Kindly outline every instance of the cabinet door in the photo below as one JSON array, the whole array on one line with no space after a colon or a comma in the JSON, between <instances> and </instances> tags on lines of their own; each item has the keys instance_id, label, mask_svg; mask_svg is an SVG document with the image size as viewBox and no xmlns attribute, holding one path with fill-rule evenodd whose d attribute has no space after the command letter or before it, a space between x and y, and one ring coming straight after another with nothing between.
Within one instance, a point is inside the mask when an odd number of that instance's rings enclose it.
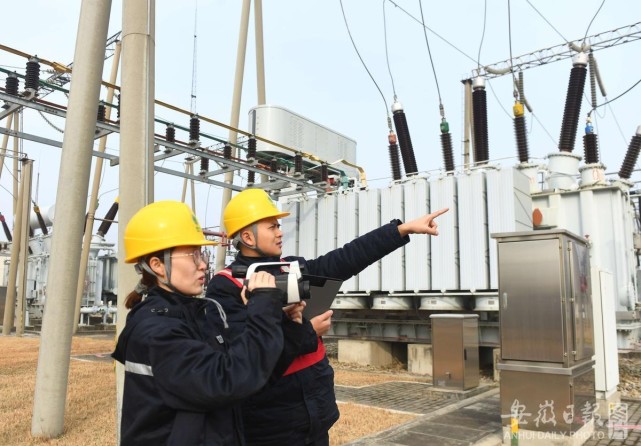
<instances>
[{"instance_id":1,"label":"cabinet door","mask_svg":"<svg viewBox=\"0 0 641 446\"><path fill-rule=\"evenodd\" d=\"M501 355L503 359L548 362L564 362L562 286L562 266L561 243L558 238L548 239L502 242L498 244L500 319Z\"/></svg>"},{"instance_id":2,"label":"cabinet door","mask_svg":"<svg viewBox=\"0 0 641 446\"><path fill-rule=\"evenodd\" d=\"M573 354L575 362L589 358L594 354L593 323L593 313L591 297L591 291L589 257L587 246L572 241L568 241L570 249L570 258L572 325Z\"/></svg>"}]
</instances>

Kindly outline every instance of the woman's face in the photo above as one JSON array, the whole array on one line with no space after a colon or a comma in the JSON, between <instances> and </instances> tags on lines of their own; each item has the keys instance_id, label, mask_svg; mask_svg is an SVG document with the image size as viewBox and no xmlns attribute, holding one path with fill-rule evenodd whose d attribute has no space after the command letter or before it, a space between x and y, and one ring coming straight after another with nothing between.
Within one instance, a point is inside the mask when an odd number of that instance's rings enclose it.
<instances>
[{"instance_id":1,"label":"woman's face","mask_svg":"<svg viewBox=\"0 0 641 446\"><path fill-rule=\"evenodd\" d=\"M185 295L194 296L201 294L205 280L205 272L207 265L200 254L202 249L202 246L183 246L172 249L171 257L171 277L170 283L180 292Z\"/></svg>"}]
</instances>

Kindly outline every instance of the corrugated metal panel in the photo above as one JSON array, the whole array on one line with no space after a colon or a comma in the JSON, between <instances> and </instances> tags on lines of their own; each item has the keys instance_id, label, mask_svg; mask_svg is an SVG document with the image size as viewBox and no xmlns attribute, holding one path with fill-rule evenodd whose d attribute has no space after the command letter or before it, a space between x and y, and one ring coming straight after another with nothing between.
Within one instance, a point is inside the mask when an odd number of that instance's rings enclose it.
<instances>
[{"instance_id":1,"label":"corrugated metal panel","mask_svg":"<svg viewBox=\"0 0 641 446\"><path fill-rule=\"evenodd\" d=\"M364 234L381 226L380 205L380 189L369 189L358 192L359 212L358 216L359 234ZM377 261L358 274L359 279L358 283L360 291L369 293L373 291L379 291L381 288L381 275L380 270L381 266L381 262Z\"/></svg>"},{"instance_id":2,"label":"corrugated metal panel","mask_svg":"<svg viewBox=\"0 0 641 446\"><path fill-rule=\"evenodd\" d=\"M489 288L488 228L486 206L486 186L484 170L475 169L463 174L458 177L458 210L459 232L460 264L460 288L464 290L480 290Z\"/></svg>"},{"instance_id":3,"label":"corrugated metal panel","mask_svg":"<svg viewBox=\"0 0 641 446\"><path fill-rule=\"evenodd\" d=\"M431 252L432 256L431 269L431 281L432 289L442 291L459 289L459 263L458 240L458 223L456 179L453 175L430 180L430 207L433 212L446 207L450 210L438 218L439 235L431 239Z\"/></svg>"},{"instance_id":4,"label":"corrugated metal panel","mask_svg":"<svg viewBox=\"0 0 641 446\"><path fill-rule=\"evenodd\" d=\"M337 223L336 212L336 197L333 195L326 195L318 199L317 214L318 222L320 222L319 229L321 231L321 236L317 238L317 249L316 251L318 256L322 255L336 248L336 227Z\"/></svg>"},{"instance_id":5,"label":"corrugated metal panel","mask_svg":"<svg viewBox=\"0 0 641 446\"><path fill-rule=\"evenodd\" d=\"M601 190L595 187L594 192L595 213L592 217L591 222L598 222L598 230L591 237L593 245L599 244L598 254L600 258L598 262L595 258L593 263L613 273L614 285L615 292L618 297L616 304L616 311L635 310L636 292L633 281L635 276L635 267L634 250L632 236L632 218L630 214L628 198L623 192L617 189Z\"/></svg>"},{"instance_id":6,"label":"corrugated metal panel","mask_svg":"<svg viewBox=\"0 0 641 446\"><path fill-rule=\"evenodd\" d=\"M356 141L350 138L283 107L272 105L259 105L249 110L249 127L253 133L273 141L277 141L289 147L301 147L323 160L330 161L343 159L356 164ZM257 151L275 154L285 158L293 158L292 152L258 140L257 145ZM358 176L357 170L347 165L341 165L341 169L347 172L349 176Z\"/></svg>"},{"instance_id":7,"label":"corrugated metal panel","mask_svg":"<svg viewBox=\"0 0 641 446\"><path fill-rule=\"evenodd\" d=\"M532 230L532 199L530 195L530 187L529 178L517 169L509 167L496 170L486 170L488 227L489 234L506 232L527 231ZM489 245L490 288L498 290L498 266L496 241L492 239Z\"/></svg>"},{"instance_id":8,"label":"corrugated metal panel","mask_svg":"<svg viewBox=\"0 0 641 446\"><path fill-rule=\"evenodd\" d=\"M411 236L411 242L405 246L405 290L417 292L421 290L427 290L431 289L430 266L430 237L423 235ZM407 222L425 215L429 213L429 184L426 178L417 178L403 184L404 192L404 200L405 212L403 220Z\"/></svg>"},{"instance_id":9,"label":"corrugated metal panel","mask_svg":"<svg viewBox=\"0 0 641 446\"><path fill-rule=\"evenodd\" d=\"M404 256L404 248L400 248L385 256L381 261L381 290L392 292L401 292L405 290ZM403 207L403 186L399 184L394 184L386 189L381 190L381 222L386 223L394 219L399 219L404 216Z\"/></svg>"},{"instance_id":10,"label":"corrugated metal panel","mask_svg":"<svg viewBox=\"0 0 641 446\"><path fill-rule=\"evenodd\" d=\"M318 254L316 250L318 229L317 208L317 198L305 199L300 202L299 215L300 226L299 235L299 246L298 255L308 259L316 258Z\"/></svg>"},{"instance_id":11,"label":"corrugated metal panel","mask_svg":"<svg viewBox=\"0 0 641 446\"><path fill-rule=\"evenodd\" d=\"M336 195L337 203L337 221L341 223L337 225L337 247L341 247L347 243L355 239L358 235L358 197L356 192L351 191ZM354 291L358 290L358 277L353 277L343 282L340 291L345 292Z\"/></svg>"},{"instance_id":12,"label":"corrugated metal panel","mask_svg":"<svg viewBox=\"0 0 641 446\"><path fill-rule=\"evenodd\" d=\"M283 236L283 255L299 255L299 203L295 201L291 201L282 203L281 210L285 212L290 212L290 215L280 220L281 221Z\"/></svg>"}]
</instances>

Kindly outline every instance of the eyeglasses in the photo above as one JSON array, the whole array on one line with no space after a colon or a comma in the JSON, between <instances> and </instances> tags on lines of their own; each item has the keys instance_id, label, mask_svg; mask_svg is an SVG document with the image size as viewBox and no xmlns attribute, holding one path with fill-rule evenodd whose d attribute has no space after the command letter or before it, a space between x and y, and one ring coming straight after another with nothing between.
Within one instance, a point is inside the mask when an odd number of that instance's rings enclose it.
<instances>
[{"instance_id":1,"label":"eyeglasses","mask_svg":"<svg viewBox=\"0 0 641 446\"><path fill-rule=\"evenodd\" d=\"M176 257L193 256L194 265L199 266L201 261L208 265L209 263L209 252L205 250L196 249L191 253L176 254L169 256L172 258Z\"/></svg>"}]
</instances>

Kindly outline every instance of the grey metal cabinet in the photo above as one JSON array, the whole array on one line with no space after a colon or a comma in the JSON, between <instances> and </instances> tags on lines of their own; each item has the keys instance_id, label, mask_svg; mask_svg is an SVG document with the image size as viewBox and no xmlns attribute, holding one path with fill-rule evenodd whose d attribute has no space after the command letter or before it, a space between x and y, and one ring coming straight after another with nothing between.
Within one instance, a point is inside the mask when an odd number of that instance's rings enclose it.
<instances>
[{"instance_id":1,"label":"grey metal cabinet","mask_svg":"<svg viewBox=\"0 0 641 446\"><path fill-rule=\"evenodd\" d=\"M593 318L590 285L589 248L588 241L565 230L542 230L516 233L492 234L498 243L501 360L497 366L501 374L501 402L504 431L509 428L511 418L518 418L519 429L569 434L585 428L589 432L588 420L583 412L595 405Z\"/></svg>"},{"instance_id":2,"label":"grey metal cabinet","mask_svg":"<svg viewBox=\"0 0 641 446\"><path fill-rule=\"evenodd\" d=\"M592 306L590 295L589 262L587 243L568 232L554 230L523 234L495 235L498 241L501 354L502 360L515 360L560 363L567 367L590 358L593 354Z\"/></svg>"},{"instance_id":3,"label":"grey metal cabinet","mask_svg":"<svg viewBox=\"0 0 641 446\"><path fill-rule=\"evenodd\" d=\"M478 326L478 315L474 314L430 314L432 329L433 367L433 383L435 387L464 390L479 386L479 349Z\"/></svg>"}]
</instances>

